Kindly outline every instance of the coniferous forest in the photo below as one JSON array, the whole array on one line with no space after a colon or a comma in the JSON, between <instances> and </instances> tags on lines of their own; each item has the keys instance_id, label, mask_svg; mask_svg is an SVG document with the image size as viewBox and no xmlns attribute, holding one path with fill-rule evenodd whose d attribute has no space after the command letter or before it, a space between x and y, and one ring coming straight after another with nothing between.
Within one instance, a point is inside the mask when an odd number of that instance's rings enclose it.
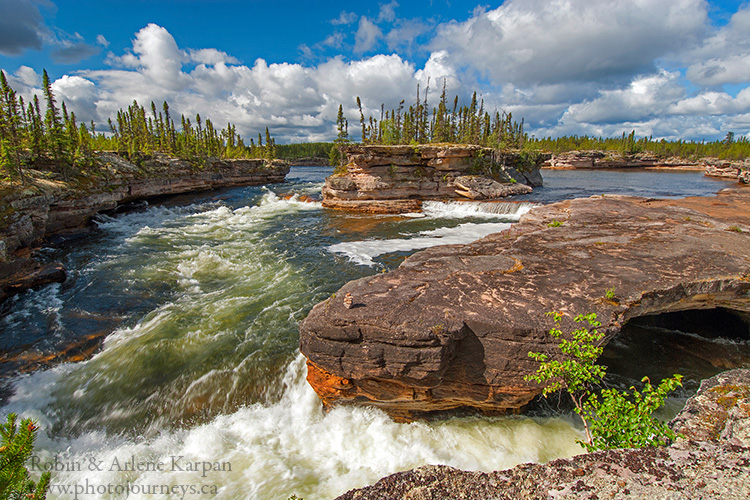
<instances>
[{"instance_id":1,"label":"coniferous forest","mask_svg":"<svg viewBox=\"0 0 750 500\"><path fill-rule=\"evenodd\" d=\"M655 140L651 137L636 137L635 131L623 132L621 137L611 137L567 136L539 138L524 132L524 120L517 121L510 112L486 109L484 101L474 92L469 104L460 106L458 95L451 100L447 98L445 80L437 106L430 107L428 100L429 81L423 95L418 84L415 101L406 109L403 99L397 108L388 110L381 104L380 117L365 116L360 98L356 98L359 117L361 144L397 144L454 143L475 144L487 147L548 151L556 153L578 150L596 150L611 151L626 154L649 153L664 157L676 156L691 159L710 157L732 160L741 160L750 157L750 141L744 136L737 138L731 131L721 140L710 141L664 140ZM337 144L350 143L349 123L340 105L337 120ZM332 152L332 160L337 157L336 152Z\"/></svg>"},{"instance_id":2,"label":"coniferous forest","mask_svg":"<svg viewBox=\"0 0 750 500\"><path fill-rule=\"evenodd\" d=\"M333 164L338 164L339 146L353 142L348 121L340 104L336 122L337 137L333 143L325 142L277 145L267 129L247 145L231 123L219 130L209 119L203 120L199 113L192 119L181 114L179 122L172 118L167 101L159 108L152 102L148 110L135 101L108 121L107 131L97 131L94 123L79 123L74 112L68 112L65 102L58 104L46 71L43 71L43 104L37 95L27 104L9 85L4 73L0 72L0 168L3 176L13 181L24 182L24 168L38 168L52 164L59 166L65 179L95 166L97 151L114 151L131 159L162 153L185 159L198 166L203 165L208 158L281 158L292 159L329 156ZM593 150L614 151L625 154L649 153L664 157L674 156L692 159L710 157L740 161L750 156L750 142L746 136L736 138L731 131L723 139L712 141L654 140L650 137L636 137L635 131L612 138L581 136L569 136L538 138L525 132L523 119L517 121L510 112L486 109L484 101L474 91L469 104L460 105L458 96L448 100L445 80L437 106L428 102L429 82L423 93L418 84L414 101L407 108L403 99L396 108L388 110L381 103L379 117L365 116L360 98L356 98L359 120L360 144L402 144L449 143L473 144L502 149L542 150L557 153L575 150Z\"/></svg>"},{"instance_id":3,"label":"coniferous forest","mask_svg":"<svg viewBox=\"0 0 750 500\"><path fill-rule=\"evenodd\" d=\"M157 153L163 153L185 159L198 166L203 165L208 158L275 158L277 145L266 127L264 139L259 133L257 145L252 139L247 146L232 123L220 130L208 119L202 120L198 113L193 120L182 115L178 124L171 116L168 103L164 102L159 110L152 101L149 111L135 101L127 109L119 111L113 121L110 117L106 132L97 131L94 123L79 123L74 112L68 112L65 102L58 104L51 87L49 78L45 69L42 84L44 105L35 94L33 101L26 103L8 84L5 74L0 70L0 168L2 175L11 181L25 182L25 168L44 168L54 165L66 179L96 167L96 151L115 151L132 160Z\"/></svg>"}]
</instances>

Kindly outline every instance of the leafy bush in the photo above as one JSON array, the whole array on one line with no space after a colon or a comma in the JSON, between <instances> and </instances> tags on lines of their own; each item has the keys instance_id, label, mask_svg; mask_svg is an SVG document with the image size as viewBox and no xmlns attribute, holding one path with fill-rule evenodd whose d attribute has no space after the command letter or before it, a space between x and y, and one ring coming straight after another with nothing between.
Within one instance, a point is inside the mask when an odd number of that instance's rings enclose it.
<instances>
[{"instance_id":1,"label":"leafy bush","mask_svg":"<svg viewBox=\"0 0 750 500\"><path fill-rule=\"evenodd\" d=\"M662 380L658 387L654 388L647 376L642 379L645 385L641 393L631 386L632 400L626 392L621 392L615 389L606 389L601 392L601 399L593 393L583 405L581 416L588 420L593 440L591 444L586 443L582 444L589 451L619 448L635 448L664 445L669 441L673 440L678 436L667 425L651 416L654 411L662 406L667 395L681 385L682 375L675 375L671 378Z\"/></svg>"},{"instance_id":2,"label":"leafy bush","mask_svg":"<svg viewBox=\"0 0 750 500\"><path fill-rule=\"evenodd\" d=\"M549 394L564 389L571 398L584 426L585 441L577 441L589 451L627 447L661 446L676 437L675 433L664 424L652 417L652 412L662 406L667 395L681 384L682 375L676 375L661 382L655 389L647 377L642 379L645 385L641 393L631 386L632 394L614 389L604 389L599 397L592 388L603 381L607 368L595 362L604 350L601 344L604 334L596 330L601 324L594 313L577 315L573 320L579 323L587 323L590 328L583 326L567 335L559 328L563 313L549 312L556 324L548 333L560 341L558 347L562 354L561 359L555 359L547 354L529 351L529 356L540 363L536 373L527 375L525 379L545 384L542 393L545 397Z\"/></svg>"},{"instance_id":3,"label":"leafy bush","mask_svg":"<svg viewBox=\"0 0 750 500\"><path fill-rule=\"evenodd\" d=\"M28 460L32 455L36 432L38 428L31 419L22 420L19 428L16 423L17 415L9 413L6 424L0 425L0 498L13 500L20 499L40 500L46 498L50 480L50 473L45 471L40 480L37 484L30 477L29 472L25 465Z\"/></svg>"}]
</instances>

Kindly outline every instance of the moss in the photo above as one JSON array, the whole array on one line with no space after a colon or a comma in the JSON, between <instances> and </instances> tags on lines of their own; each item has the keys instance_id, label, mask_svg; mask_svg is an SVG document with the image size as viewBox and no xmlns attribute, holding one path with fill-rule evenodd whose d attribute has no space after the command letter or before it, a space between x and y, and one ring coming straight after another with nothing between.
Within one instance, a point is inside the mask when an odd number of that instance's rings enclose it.
<instances>
[{"instance_id":1,"label":"moss","mask_svg":"<svg viewBox=\"0 0 750 500\"><path fill-rule=\"evenodd\" d=\"M709 389L713 392L720 394L717 400L717 404L718 404L727 411L736 405L739 400L750 398L750 386L738 385L722 385L724 386L719 386Z\"/></svg>"}]
</instances>

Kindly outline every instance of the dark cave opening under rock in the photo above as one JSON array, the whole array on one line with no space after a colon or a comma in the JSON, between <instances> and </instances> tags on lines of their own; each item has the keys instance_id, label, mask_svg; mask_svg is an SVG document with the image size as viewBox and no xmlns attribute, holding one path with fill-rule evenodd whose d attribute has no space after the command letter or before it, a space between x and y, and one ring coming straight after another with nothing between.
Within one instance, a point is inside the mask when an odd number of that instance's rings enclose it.
<instances>
[{"instance_id":1,"label":"dark cave opening under rock","mask_svg":"<svg viewBox=\"0 0 750 500\"><path fill-rule=\"evenodd\" d=\"M626 322L619 333L607 344L598 362L607 367L607 375L604 382L605 386L629 391L631 386L642 389L642 378L647 376L654 385L665 379L679 373L683 376L683 386L669 397L664 407L655 414L662 419L671 419L684 405L685 401L697 391L701 381L729 369L738 368L750 368L750 313L722 308L701 310L690 310L637 317ZM568 398L554 395L545 399L538 396L527 408L525 413L534 415L573 411Z\"/></svg>"},{"instance_id":2,"label":"dark cave opening under rock","mask_svg":"<svg viewBox=\"0 0 750 500\"><path fill-rule=\"evenodd\" d=\"M688 397L697 391L701 381L728 369L750 367L750 314L723 308L679 311L633 318L624 324L620 332L607 345L599 361L608 367L607 383L627 390L632 384L639 388L641 379L646 375L654 384L677 373L683 375L683 387L680 397Z\"/></svg>"}]
</instances>

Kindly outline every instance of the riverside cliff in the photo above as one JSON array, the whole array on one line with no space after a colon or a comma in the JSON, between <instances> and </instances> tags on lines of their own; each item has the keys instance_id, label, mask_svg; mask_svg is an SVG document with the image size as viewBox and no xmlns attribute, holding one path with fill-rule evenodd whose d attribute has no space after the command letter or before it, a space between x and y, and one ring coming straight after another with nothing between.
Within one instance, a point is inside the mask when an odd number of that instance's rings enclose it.
<instances>
[{"instance_id":1,"label":"riverside cliff","mask_svg":"<svg viewBox=\"0 0 750 500\"><path fill-rule=\"evenodd\" d=\"M435 247L414 254L394 271L350 282L325 301L315 306L300 326L300 350L308 358L308 381L326 405L346 402L378 406L397 419L409 420L438 411L469 407L492 413L517 412L541 391L538 386L523 379L537 367L527 352L552 352L556 341L547 333L553 322L545 313L554 310L564 312L563 330L572 331L576 325L571 319L578 313L596 312L609 342L630 318L679 311L722 308L750 324L750 188L724 190L714 197L656 200L611 195L564 201L531 210L510 231L494 234L470 244Z\"/></svg>"},{"instance_id":2,"label":"riverside cliff","mask_svg":"<svg viewBox=\"0 0 750 500\"><path fill-rule=\"evenodd\" d=\"M750 160L746 159L742 161L726 160L708 157L697 159L689 159L678 157L663 157L648 153L626 154L614 151L585 150L583 151L572 151L552 154L543 164L543 168L554 169L595 169L618 168L665 168L703 170L706 176L728 179L734 179L743 184L750 184Z\"/></svg>"},{"instance_id":3,"label":"riverside cliff","mask_svg":"<svg viewBox=\"0 0 750 500\"><path fill-rule=\"evenodd\" d=\"M541 163L549 156L541 153L531 153L500 151L473 145L430 144L414 146L381 146L377 145L349 146L341 148L343 170L327 178L323 191L323 207L374 213L399 213L419 211L423 200L479 200L496 199L512 195L530 193L533 187L542 185L542 178L539 171Z\"/></svg>"},{"instance_id":4,"label":"riverside cliff","mask_svg":"<svg viewBox=\"0 0 750 500\"><path fill-rule=\"evenodd\" d=\"M33 255L33 249L52 237L82 230L97 213L116 209L124 204L156 197L196 192L225 187L283 182L290 166L278 160L270 161L259 159L209 159L203 167L197 167L187 161L160 154L140 159L137 165L114 153L101 153L98 159L99 168L94 175L63 182L60 175L41 175L34 177L24 186L16 186L2 197L2 219L0 223L0 301L22 290L65 280L65 270L60 263L40 263Z\"/></svg>"}]
</instances>

